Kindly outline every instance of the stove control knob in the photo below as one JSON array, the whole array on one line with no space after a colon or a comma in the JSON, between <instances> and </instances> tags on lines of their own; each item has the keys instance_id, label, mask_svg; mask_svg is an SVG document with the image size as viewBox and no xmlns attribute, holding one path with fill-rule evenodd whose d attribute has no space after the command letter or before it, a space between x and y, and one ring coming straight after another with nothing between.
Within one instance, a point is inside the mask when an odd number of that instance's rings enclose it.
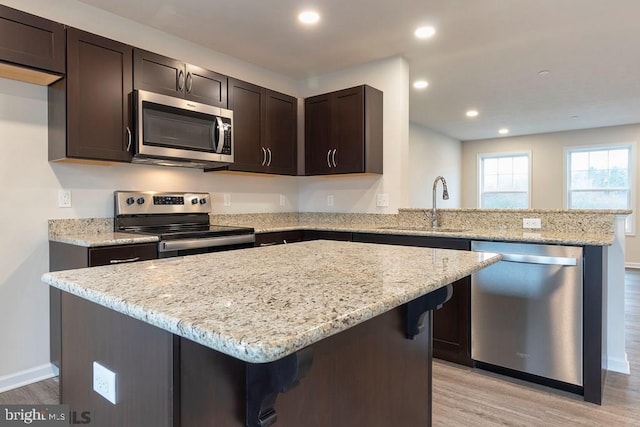
<instances>
[{"instance_id":1,"label":"stove control knob","mask_svg":"<svg viewBox=\"0 0 640 427\"><path fill-rule=\"evenodd\" d=\"M200 204L206 204L207 202L206 198L201 198L199 201Z\"/></svg>"},{"instance_id":2,"label":"stove control knob","mask_svg":"<svg viewBox=\"0 0 640 427\"><path fill-rule=\"evenodd\" d=\"M126 204L128 205L132 205L134 203L135 199L132 197L128 197L126 200Z\"/></svg>"},{"instance_id":3,"label":"stove control knob","mask_svg":"<svg viewBox=\"0 0 640 427\"><path fill-rule=\"evenodd\" d=\"M137 204L141 205L145 203L145 199L143 197L139 197L137 200Z\"/></svg>"},{"instance_id":4,"label":"stove control knob","mask_svg":"<svg viewBox=\"0 0 640 427\"><path fill-rule=\"evenodd\" d=\"M195 205L196 204L198 203L198 198L192 198L191 200L191 204Z\"/></svg>"}]
</instances>

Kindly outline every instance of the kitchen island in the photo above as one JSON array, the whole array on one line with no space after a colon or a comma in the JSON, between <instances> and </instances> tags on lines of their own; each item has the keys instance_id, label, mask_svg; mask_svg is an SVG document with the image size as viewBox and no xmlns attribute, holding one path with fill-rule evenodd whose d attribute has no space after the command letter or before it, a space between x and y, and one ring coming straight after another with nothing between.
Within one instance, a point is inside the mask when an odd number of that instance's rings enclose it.
<instances>
[{"instance_id":1,"label":"kitchen island","mask_svg":"<svg viewBox=\"0 0 640 427\"><path fill-rule=\"evenodd\" d=\"M62 314L61 401L76 410L89 410L96 425L183 425L265 426L277 421L278 425L430 425L431 358L430 311L447 299L451 290L447 285L499 260L498 256L460 251L329 241L315 241L294 244L44 274L43 281L62 291ZM116 373L116 404L111 403L92 391L93 362L97 362Z\"/></svg>"}]
</instances>

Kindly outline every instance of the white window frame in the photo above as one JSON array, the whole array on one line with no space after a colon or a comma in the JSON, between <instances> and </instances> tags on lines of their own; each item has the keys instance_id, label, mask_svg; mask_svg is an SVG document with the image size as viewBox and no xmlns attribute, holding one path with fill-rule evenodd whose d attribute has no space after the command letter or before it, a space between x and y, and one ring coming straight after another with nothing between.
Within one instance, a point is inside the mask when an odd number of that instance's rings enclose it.
<instances>
[{"instance_id":1,"label":"white window frame","mask_svg":"<svg viewBox=\"0 0 640 427\"><path fill-rule=\"evenodd\" d=\"M573 209L569 207L569 192L570 172L569 161L571 152L587 151L612 150L623 148L629 148L629 154L629 204L628 209L633 210L636 204L636 142L625 142L619 143L590 145L568 146L564 147L564 209ZM629 236L635 236L636 232L635 219L635 212L627 217L625 228L625 234Z\"/></svg>"},{"instance_id":2,"label":"white window frame","mask_svg":"<svg viewBox=\"0 0 640 427\"><path fill-rule=\"evenodd\" d=\"M513 208L516 209L529 209L531 206L532 171L532 154L531 150L520 150L522 151L504 152L498 152L478 153L477 156L477 207L483 209L482 204L482 199L484 182L483 171L483 159L488 158L510 157L523 156L527 156L528 162L528 170L527 203L527 207L523 208ZM489 209L513 209L511 208L486 208Z\"/></svg>"}]
</instances>

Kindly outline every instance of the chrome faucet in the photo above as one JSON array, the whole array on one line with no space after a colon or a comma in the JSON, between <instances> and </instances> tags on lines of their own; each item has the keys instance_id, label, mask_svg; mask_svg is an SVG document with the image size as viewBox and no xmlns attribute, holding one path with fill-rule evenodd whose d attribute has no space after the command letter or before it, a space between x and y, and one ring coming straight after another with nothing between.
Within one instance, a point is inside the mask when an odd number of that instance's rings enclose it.
<instances>
[{"instance_id":1,"label":"chrome faucet","mask_svg":"<svg viewBox=\"0 0 640 427\"><path fill-rule=\"evenodd\" d=\"M436 204L436 193L438 181L442 181L443 187L443 193L442 198L448 201L449 197L446 180L441 176L437 176L434 181L432 193L432 215L431 220L432 224L432 228L436 228L438 225L437 219Z\"/></svg>"}]
</instances>

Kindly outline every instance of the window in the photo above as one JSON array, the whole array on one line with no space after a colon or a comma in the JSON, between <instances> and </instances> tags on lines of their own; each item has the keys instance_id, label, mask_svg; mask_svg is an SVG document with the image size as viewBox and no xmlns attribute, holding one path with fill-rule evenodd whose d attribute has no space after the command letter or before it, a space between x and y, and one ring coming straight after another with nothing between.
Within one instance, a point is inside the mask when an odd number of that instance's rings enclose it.
<instances>
[{"instance_id":1,"label":"window","mask_svg":"<svg viewBox=\"0 0 640 427\"><path fill-rule=\"evenodd\" d=\"M501 154L479 155L479 208L507 208L520 209L529 207L529 153L505 153Z\"/></svg>"},{"instance_id":2,"label":"window","mask_svg":"<svg viewBox=\"0 0 640 427\"><path fill-rule=\"evenodd\" d=\"M597 147L566 148L567 172L567 208L572 209L631 209L632 203L632 146L628 144ZM632 232L631 227L632 222L629 215L626 226L628 232Z\"/></svg>"}]
</instances>

